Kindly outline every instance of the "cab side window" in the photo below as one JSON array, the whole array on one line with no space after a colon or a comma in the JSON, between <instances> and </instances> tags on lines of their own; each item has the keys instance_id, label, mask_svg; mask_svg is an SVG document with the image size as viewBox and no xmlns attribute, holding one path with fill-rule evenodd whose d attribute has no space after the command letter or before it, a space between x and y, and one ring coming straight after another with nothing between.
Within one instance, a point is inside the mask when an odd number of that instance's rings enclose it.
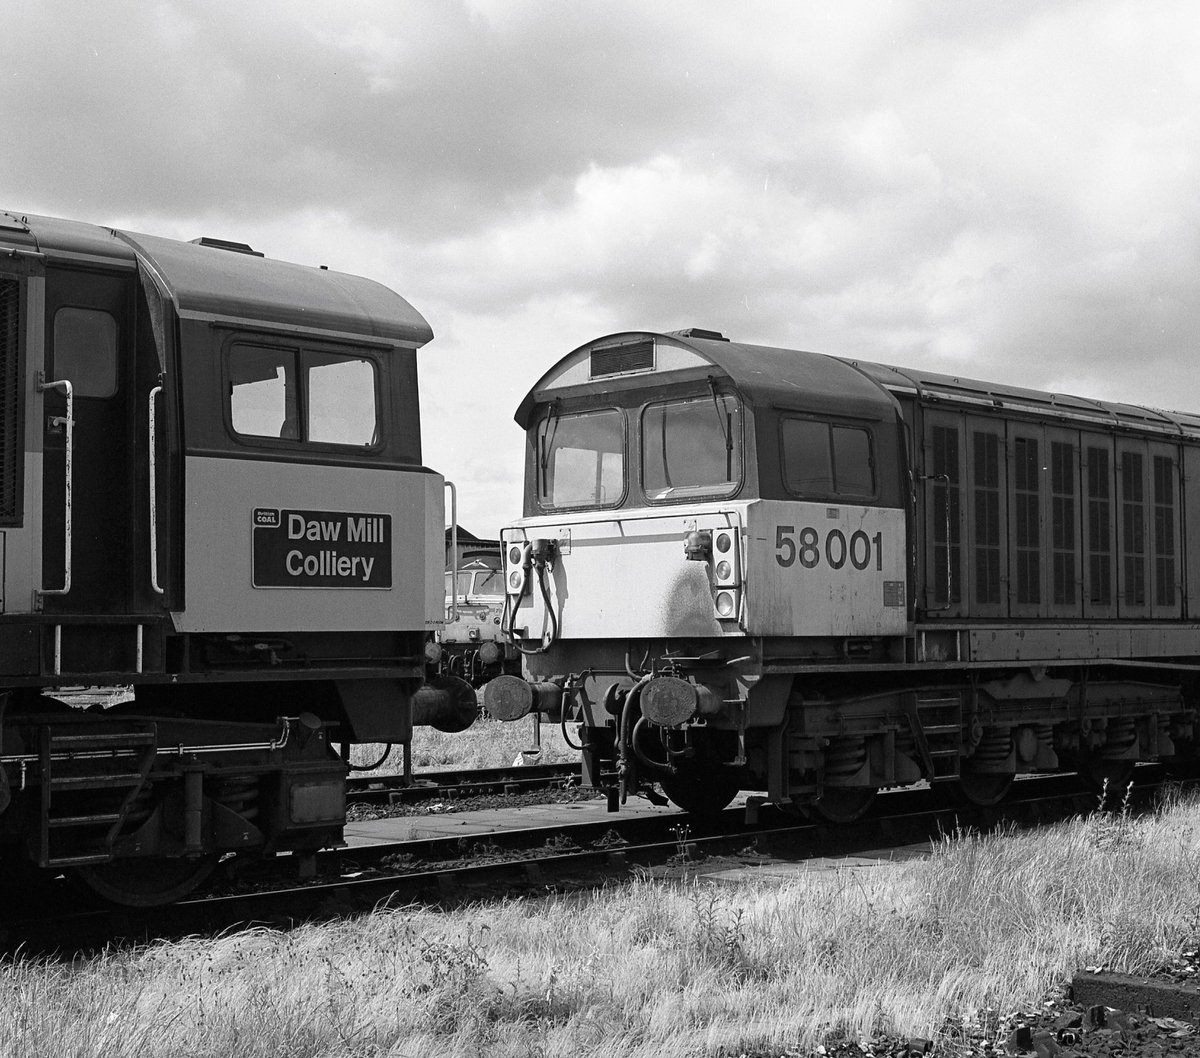
<instances>
[{"instance_id":1,"label":"cab side window","mask_svg":"<svg viewBox=\"0 0 1200 1058\"><path fill-rule=\"evenodd\" d=\"M869 498L875 495L876 489L871 432L864 427L809 418L785 417L781 420L782 471L786 490L799 497Z\"/></svg>"},{"instance_id":2,"label":"cab side window","mask_svg":"<svg viewBox=\"0 0 1200 1058\"><path fill-rule=\"evenodd\" d=\"M295 348L236 343L230 348L228 364L229 415L232 428L239 436L366 448L378 444L378 375L375 363L366 357Z\"/></svg>"},{"instance_id":3,"label":"cab side window","mask_svg":"<svg viewBox=\"0 0 1200 1058\"><path fill-rule=\"evenodd\" d=\"M74 397L109 398L115 395L118 387L117 320L107 312L91 308L62 307L53 316L53 364L56 377L71 381Z\"/></svg>"},{"instance_id":4,"label":"cab side window","mask_svg":"<svg viewBox=\"0 0 1200 1058\"><path fill-rule=\"evenodd\" d=\"M299 402L295 350L255 347L240 345L233 347L230 360L230 406L233 429L239 434L258 437L299 440Z\"/></svg>"}]
</instances>

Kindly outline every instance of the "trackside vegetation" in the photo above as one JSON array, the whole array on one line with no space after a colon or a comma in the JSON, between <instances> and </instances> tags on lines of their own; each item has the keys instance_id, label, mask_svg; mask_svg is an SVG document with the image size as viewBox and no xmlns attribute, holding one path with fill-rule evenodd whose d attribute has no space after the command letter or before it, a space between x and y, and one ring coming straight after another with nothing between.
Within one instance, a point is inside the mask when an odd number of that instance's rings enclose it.
<instances>
[{"instance_id":1,"label":"trackside vegetation","mask_svg":"<svg viewBox=\"0 0 1200 1058\"><path fill-rule=\"evenodd\" d=\"M577 761L579 754L565 743L559 723L546 721L540 727L540 753L523 752L535 747L533 717L514 723L504 723L482 715L466 732L448 734L429 727L419 727L414 730L411 752L413 772L456 769L473 769L506 767L521 759L530 764L568 763ZM381 757L387 746L372 744L353 745L351 761L356 765L369 765ZM398 745L376 772L382 775L402 772L402 755Z\"/></svg>"},{"instance_id":2,"label":"trackside vegetation","mask_svg":"<svg viewBox=\"0 0 1200 1058\"><path fill-rule=\"evenodd\" d=\"M881 1032L935 1039L940 1054L956 1054L956 1032L1002 1036L1009 1013L1037 1006L1078 968L1095 964L1133 973L1153 971L1196 942L1200 928L1200 799L1172 796L1146 816L1104 813L1028 833L950 834L931 846L928 857L882 866L803 871L793 881L726 884L698 877L669 881L646 878L604 890L480 905L452 912L413 906L286 932L263 930L113 952L78 963L11 958L0 964L0 1052L27 1058L205 1056L432 1058L436 1056L630 1056L807 1055L837 1040L868 1040Z\"/></svg>"}]
</instances>

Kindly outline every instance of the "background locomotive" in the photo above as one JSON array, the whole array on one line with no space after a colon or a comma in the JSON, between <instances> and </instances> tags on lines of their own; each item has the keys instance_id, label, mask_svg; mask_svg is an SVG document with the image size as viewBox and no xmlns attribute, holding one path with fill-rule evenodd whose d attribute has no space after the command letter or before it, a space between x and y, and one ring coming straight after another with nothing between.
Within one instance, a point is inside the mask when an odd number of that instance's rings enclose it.
<instances>
[{"instance_id":1,"label":"background locomotive","mask_svg":"<svg viewBox=\"0 0 1200 1058\"><path fill-rule=\"evenodd\" d=\"M983 805L1001 799L1016 773L1068 769L1120 781L1137 761L1191 759L1200 651L1200 418L995 385L789 350L734 343L696 329L668 334L633 332L604 337L575 350L543 375L515 416L527 433L524 519L503 533L509 628L524 652L527 680L503 676L484 690L487 710L513 718L563 699L578 715L587 780L598 784L601 766L615 761L623 795L653 780L682 807L704 812L726 805L740 787L844 821L865 811L877 789L928 779Z\"/></svg>"},{"instance_id":2,"label":"background locomotive","mask_svg":"<svg viewBox=\"0 0 1200 1058\"><path fill-rule=\"evenodd\" d=\"M520 672L520 655L503 631L502 619L505 604L504 577L499 548L494 551L469 556L459 569L446 574L446 623L437 635L440 648L439 671L462 679L473 687L479 687L505 671Z\"/></svg>"},{"instance_id":3,"label":"background locomotive","mask_svg":"<svg viewBox=\"0 0 1200 1058\"><path fill-rule=\"evenodd\" d=\"M329 742L409 742L412 697L423 681L425 635L443 619L443 478L422 466L415 351L433 336L424 319L404 299L377 283L331 271L271 261L244 245L208 240L185 243L41 217L1 214L0 230L0 869L67 869L104 896L133 905L170 901L196 885L223 853L311 852L341 839L345 766ZM131 683L135 700L107 708L71 709L47 689Z\"/></svg>"}]
</instances>

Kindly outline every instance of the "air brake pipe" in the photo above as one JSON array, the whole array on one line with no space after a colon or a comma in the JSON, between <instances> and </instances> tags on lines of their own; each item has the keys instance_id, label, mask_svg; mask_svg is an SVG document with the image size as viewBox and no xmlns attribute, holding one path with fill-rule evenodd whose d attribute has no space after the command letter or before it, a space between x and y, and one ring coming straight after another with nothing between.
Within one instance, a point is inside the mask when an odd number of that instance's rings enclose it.
<instances>
[{"instance_id":1,"label":"air brake pipe","mask_svg":"<svg viewBox=\"0 0 1200 1058\"><path fill-rule=\"evenodd\" d=\"M653 678L648 674L639 680L627 694L621 710L619 729L617 769L618 773L620 803L625 804L627 800L631 777L636 788L636 770L630 758L631 740L633 725L632 718L643 688Z\"/></svg>"},{"instance_id":2,"label":"air brake pipe","mask_svg":"<svg viewBox=\"0 0 1200 1058\"><path fill-rule=\"evenodd\" d=\"M669 760L664 762L651 759L639 746L639 736L646 731L647 719L643 714L634 725L631 737L631 747L639 763L651 774L674 776L679 769ZM664 746L669 756L673 754L671 750Z\"/></svg>"}]
</instances>

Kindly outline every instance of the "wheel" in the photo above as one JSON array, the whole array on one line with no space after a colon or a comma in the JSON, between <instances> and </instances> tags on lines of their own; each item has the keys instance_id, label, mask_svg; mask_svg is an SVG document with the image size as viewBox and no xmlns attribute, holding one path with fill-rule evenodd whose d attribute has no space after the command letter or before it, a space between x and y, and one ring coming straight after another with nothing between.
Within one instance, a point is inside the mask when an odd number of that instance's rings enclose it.
<instances>
[{"instance_id":1,"label":"wheel","mask_svg":"<svg viewBox=\"0 0 1200 1058\"><path fill-rule=\"evenodd\" d=\"M1003 799L1011 787L1016 776L1012 773L996 773L965 771L960 776L955 788L962 800L969 804L982 807L993 806Z\"/></svg>"},{"instance_id":2,"label":"wheel","mask_svg":"<svg viewBox=\"0 0 1200 1058\"><path fill-rule=\"evenodd\" d=\"M680 808L695 815L714 815L720 812L732 802L740 790L740 785L735 773L716 764L713 769L700 772L679 770L676 774L660 778L661 786L669 799Z\"/></svg>"},{"instance_id":3,"label":"wheel","mask_svg":"<svg viewBox=\"0 0 1200 1058\"><path fill-rule=\"evenodd\" d=\"M133 858L75 868L73 874L75 881L86 890L110 903L122 906L144 908L164 906L181 900L210 876L218 861L218 856L210 855L193 859L177 858Z\"/></svg>"},{"instance_id":4,"label":"wheel","mask_svg":"<svg viewBox=\"0 0 1200 1058\"><path fill-rule=\"evenodd\" d=\"M1190 739L1177 739L1176 744L1176 750L1175 755L1161 758L1161 762L1171 778L1179 780L1196 778L1200 771L1200 754L1194 741Z\"/></svg>"},{"instance_id":5,"label":"wheel","mask_svg":"<svg viewBox=\"0 0 1200 1058\"><path fill-rule=\"evenodd\" d=\"M862 817L873 805L877 791L874 787L831 787L825 786L822 797L814 803L814 810L826 820L835 823L850 823Z\"/></svg>"}]
</instances>

